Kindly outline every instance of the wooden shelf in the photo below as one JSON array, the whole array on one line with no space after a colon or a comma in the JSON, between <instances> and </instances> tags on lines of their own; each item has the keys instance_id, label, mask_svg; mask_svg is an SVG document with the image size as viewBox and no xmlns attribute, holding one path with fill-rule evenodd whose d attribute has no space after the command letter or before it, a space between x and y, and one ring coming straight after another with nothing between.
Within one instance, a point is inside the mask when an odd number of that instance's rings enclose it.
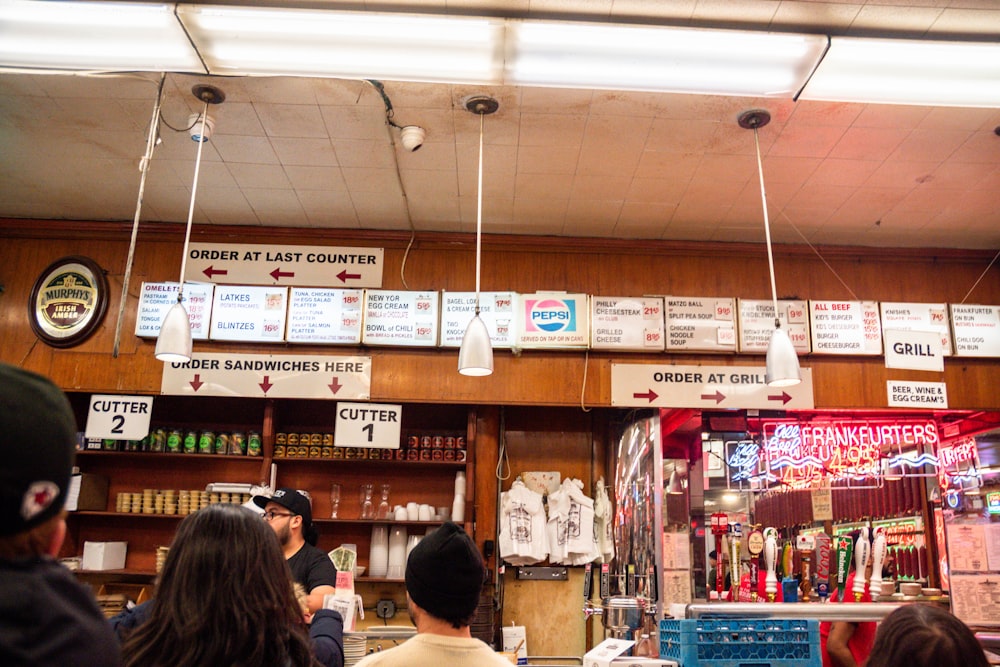
<instances>
[{"instance_id":1,"label":"wooden shelf","mask_svg":"<svg viewBox=\"0 0 1000 667\"><path fill-rule=\"evenodd\" d=\"M461 471L466 469L466 461L414 461L390 459L343 459L321 458L296 458L276 458L272 461L282 467L287 464L330 465L342 465L363 467L367 466L381 468L386 467L414 469L429 469Z\"/></svg>"},{"instance_id":2,"label":"wooden shelf","mask_svg":"<svg viewBox=\"0 0 1000 667\"><path fill-rule=\"evenodd\" d=\"M256 463L259 467L264 457L258 456L181 453L177 452L151 452L108 450L77 450L77 456L85 458L96 457L116 457L124 459L130 459L137 458L141 459L154 458L161 460L170 460L199 461L203 462L214 460L218 461Z\"/></svg>"}]
</instances>

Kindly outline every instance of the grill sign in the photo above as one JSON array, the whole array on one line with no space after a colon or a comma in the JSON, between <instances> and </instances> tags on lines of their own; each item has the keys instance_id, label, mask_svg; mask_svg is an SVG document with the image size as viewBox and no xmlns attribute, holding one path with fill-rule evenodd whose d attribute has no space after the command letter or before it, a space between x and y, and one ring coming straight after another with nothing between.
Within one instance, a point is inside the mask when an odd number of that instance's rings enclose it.
<instances>
[{"instance_id":1,"label":"grill sign","mask_svg":"<svg viewBox=\"0 0 1000 667\"><path fill-rule=\"evenodd\" d=\"M103 271L92 259L78 256L70 256L58 260L45 269L34 285L28 306L30 323L37 336L53 347L70 347L81 342L92 334L103 318L108 303L108 286Z\"/></svg>"}]
</instances>

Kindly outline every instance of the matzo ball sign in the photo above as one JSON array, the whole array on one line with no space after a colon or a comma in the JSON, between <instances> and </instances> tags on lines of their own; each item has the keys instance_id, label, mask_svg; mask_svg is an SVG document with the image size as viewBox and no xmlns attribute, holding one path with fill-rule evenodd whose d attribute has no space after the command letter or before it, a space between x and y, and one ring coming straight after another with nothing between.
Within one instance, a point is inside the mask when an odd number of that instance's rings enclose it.
<instances>
[{"instance_id":1,"label":"matzo ball sign","mask_svg":"<svg viewBox=\"0 0 1000 667\"><path fill-rule=\"evenodd\" d=\"M30 324L36 335L50 346L61 348L70 347L82 342L92 334L101 323L108 304L108 283L103 270L91 259L80 256L68 256L55 261L46 268L35 282L28 304Z\"/></svg>"},{"instance_id":2,"label":"matzo ball sign","mask_svg":"<svg viewBox=\"0 0 1000 667\"><path fill-rule=\"evenodd\" d=\"M520 347L575 347L586 346L588 337L587 310L586 295L569 295L558 297L537 297L525 294L522 302L523 328L519 342Z\"/></svg>"}]
</instances>

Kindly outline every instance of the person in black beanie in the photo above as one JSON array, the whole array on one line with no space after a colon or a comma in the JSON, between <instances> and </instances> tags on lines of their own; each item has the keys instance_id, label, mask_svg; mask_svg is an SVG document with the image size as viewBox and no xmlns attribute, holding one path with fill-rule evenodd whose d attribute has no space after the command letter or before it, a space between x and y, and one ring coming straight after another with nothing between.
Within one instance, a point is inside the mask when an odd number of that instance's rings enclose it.
<instances>
[{"instance_id":1,"label":"person in black beanie","mask_svg":"<svg viewBox=\"0 0 1000 667\"><path fill-rule=\"evenodd\" d=\"M64 508L73 463L77 428L73 411L64 393L45 377L0 362L0 506L0 665L7 667L61 665L116 666L121 664L120 650L111 629L90 590L78 583L72 573L55 560L67 532Z\"/></svg>"},{"instance_id":2,"label":"person in black beanie","mask_svg":"<svg viewBox=\"0 0 1000 667\"><path fill-rule=\"evenodd\" d=\"M326 595L335 593L337 570L328 555L316 546L318 535L312 520L311 499L303 492L289 488L279 488L270 496L253 496L253 503L264 511L263 517L277 535L294 580L307 590L307 601L310 612L315 612L323 608L323 600Z\"/></svg>"},{"instance_id":3,"label":"person in black beanie","mask_svg":"<svg viewBox=\"0 0 1000 667\"><path fill-rule=\"evenodd\" d=\"M484 561L472 539L456 524L447 522L424 538L410 551L405 572L408 611L418 633L395 648L371 654L357 663L357 667L459 667L510 667L510 661L495 653L486 643L471 636L470 625L475 615L486 576Z\"/></svg>"}]
</instances>

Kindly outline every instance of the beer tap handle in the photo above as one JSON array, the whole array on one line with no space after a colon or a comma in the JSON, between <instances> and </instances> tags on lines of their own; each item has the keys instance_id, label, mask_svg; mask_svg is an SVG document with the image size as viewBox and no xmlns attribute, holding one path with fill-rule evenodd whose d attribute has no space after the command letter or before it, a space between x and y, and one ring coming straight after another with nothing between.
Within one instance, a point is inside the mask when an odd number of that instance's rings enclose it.
<instances>
[{"instance_id":1,"label":"beer tap handle","mask_svg":"<svg viewBox=\"0 0 1000 667\"><path fill-rule=\"evenodd\" d=\"M765 579L765 592L770 603L775 601L777 590L777 578L775 569L777 560L777 530L772 527L768 527L763 530L764 536L764 548L763 550L766 570Z\"/></svg>"},{"instance_id":2,"label":"beer tap handle","mask_svg":"<svg viewBox=\"0 0 1000 667\"><path fill-rule=\"evenodd\" d=\"M863 596L866 584L866 569L871 553L871 546L868 536L869 535L867 526L860 529L858 537L856 541L854 553L855 561L855 577L852 589L856 602L860 602Z\"/></svg>"},{"instance_id":3,"label":"beer tap handle","mask_svg":"<svg viewBox=\"0 0 1000 667\"><path fill-rule=\"evenodd\" d=\"M881 594L882 576L882 569L887 551L887 540L884 527L879 527L874 530L874 537L872 549L872 573L869 586L873 599Z\"/></svg>"}]
</instances>

